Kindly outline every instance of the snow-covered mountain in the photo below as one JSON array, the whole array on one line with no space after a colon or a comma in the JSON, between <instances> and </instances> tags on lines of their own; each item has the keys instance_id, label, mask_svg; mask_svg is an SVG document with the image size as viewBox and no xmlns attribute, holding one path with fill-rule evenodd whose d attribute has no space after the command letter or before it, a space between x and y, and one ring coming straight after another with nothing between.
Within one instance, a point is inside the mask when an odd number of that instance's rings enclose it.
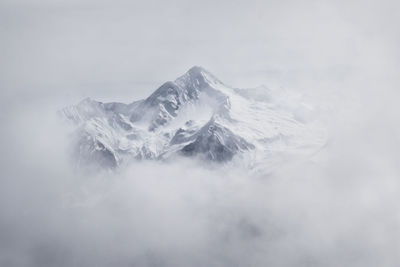
<instances>
[{"instance_id":1,"label":"snow-covered mountain","mask_svg":"<svg viewBox=\"0 0 400 267\"><path fill-rule=\"evenodd\" d=\"M288 93L282 89L271 89L264 86L252 89L237 89L226 85L205 69L196 66L174 81L166 82L147 98L127 104L119 103L102 103L88 98L75 105L64 108L59 112L76 127L74 148L79 165L99 165L106 168L114 168L124 163L140 159L168 159L178 156L196 157L215 162L228 162L234 159L252 165L268 160L284 153L300 153L314 151L324 143L325 138L323 132L315 124L311 118L314 111L298 97Z\"/></svg>"}]
</instances>

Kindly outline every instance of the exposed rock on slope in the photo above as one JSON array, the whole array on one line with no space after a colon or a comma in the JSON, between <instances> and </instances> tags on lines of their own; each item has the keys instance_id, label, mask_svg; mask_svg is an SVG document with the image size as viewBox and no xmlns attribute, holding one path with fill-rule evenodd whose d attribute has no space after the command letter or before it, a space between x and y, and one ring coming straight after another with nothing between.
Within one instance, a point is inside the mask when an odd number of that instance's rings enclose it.
<instances>
[{"instance_id":1,"label":"exposed rock on slope","mask_svg":"<svg viewBox=\"0 0 400 267\"><path fill-rule=\"evenodd\" d=\"M294 107L282 104L281 91L276 98L273 92L264 86L254 89L237 89L227 86L209 72L200 67L194 67L173 82L166 82L146 99L133 102L129 104L117 103L102 103L87 98L78 104L61 109L61 114L76 126L76 149L78 162L82 165L96 164L106 168L114 168L122 163L137 159L165 159L176 155L193 156L218 162L228 162L238 155L252 154L254 161L261 161L276 153L302 151L318 148L324 141L323 134L311 123L298 118L297 111L302 108L302 102Z\"/></svg>"}]
</instances>

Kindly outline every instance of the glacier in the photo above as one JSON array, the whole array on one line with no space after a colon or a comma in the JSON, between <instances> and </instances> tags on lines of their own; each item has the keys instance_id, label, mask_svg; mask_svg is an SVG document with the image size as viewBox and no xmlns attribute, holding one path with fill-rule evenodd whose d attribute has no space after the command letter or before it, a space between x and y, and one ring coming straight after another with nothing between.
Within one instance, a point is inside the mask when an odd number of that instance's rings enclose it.
<instances>
[{"instance_id":1,"label":"glacier","mask_svg":"<svg viewBox=\"0 0 400 267\"><path fill-rule=\"evenodd\" d=\"M87 98L76 105L67 106L58 112L74 127L73 150L77 166L92 166L109 169L114 169L124 164L139 160L167 160L177 157L197 158L212 163L223 164L233 162L254 167L260 163L271 162L283 155L296 154L310 154L322 147L326 141L325 130L313 119L316 112L310 104L304 102L302 98L282 88L272 88L264 86L248 89L239 89L226 85L204 68L195 66L174 81L167 81L145 99L132 102L128 104L114 102L104 103Z\"/></svg>"}]
</instances>

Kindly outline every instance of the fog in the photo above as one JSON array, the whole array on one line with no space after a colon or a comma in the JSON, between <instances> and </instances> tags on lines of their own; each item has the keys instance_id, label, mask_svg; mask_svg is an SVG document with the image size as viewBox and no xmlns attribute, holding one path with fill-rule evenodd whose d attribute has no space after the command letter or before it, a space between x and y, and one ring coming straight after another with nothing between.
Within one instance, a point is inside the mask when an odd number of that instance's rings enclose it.
<instances>
[{"instance_id":1,"label":"fog","mask_svg":"<svg viewBox=\"0 0 400 267\"><path fill-rule=\"evenodd\" d=\"M398 3L389 1L218 1L172 1L50 1L2 0L0 6L1 36L0 89L1 102L0 209L0 266L374 266L400 266L400 179L400 165L399 82L399 34ZM288 161L269 175L259 175L233 167L210 168L195 160L181 159L171 162L139 162L115 171L88 175L73 168L70 158L69 128L55 115L58 109L88 96L103 101L132 101L146 96L167 80L173 80L193 65L202 65L228 84L238 87L250 87L262 84L280 85L303 94L318 108L319 118L329 133L327 145L316 154Z\"/></svg>"}]
</instances>

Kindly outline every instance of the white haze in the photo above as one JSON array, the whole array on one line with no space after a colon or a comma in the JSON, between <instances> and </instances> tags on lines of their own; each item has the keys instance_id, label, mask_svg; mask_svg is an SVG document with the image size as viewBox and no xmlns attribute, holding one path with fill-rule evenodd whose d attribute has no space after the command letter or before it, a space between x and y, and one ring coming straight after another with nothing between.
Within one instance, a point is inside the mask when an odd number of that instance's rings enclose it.
<instances>
[{"instance_id":1,"label":"white haze","mask_svg":"<svg viewBox=\"0 0 400 267\"><path fill-rule=\"evenodd\" d=\"M398 3L387 1L292 1L220 1L200 1L190 4L179 1L167 5L160 1L147 2L47 1L35 2L20 0L1 2L2 37L1 84L0 183L0 266L304 266L400 266L400 155L399 60ZM201 163L183 159L173 163L141 162L113 173L86 175L73 169L69 160L68 130L54 113L57 109L87 96L109 101L118 100L128 102L147 95L164 81L176 78L192 65L203 65L223 81L238 87L255 86L261 83L278 83L307 94L320 109L320 118L326 125L330 137L326 146L314 156L290 161L269 176L257 176L240 169L211 170Z\"/></svg>"}]
</instances>

